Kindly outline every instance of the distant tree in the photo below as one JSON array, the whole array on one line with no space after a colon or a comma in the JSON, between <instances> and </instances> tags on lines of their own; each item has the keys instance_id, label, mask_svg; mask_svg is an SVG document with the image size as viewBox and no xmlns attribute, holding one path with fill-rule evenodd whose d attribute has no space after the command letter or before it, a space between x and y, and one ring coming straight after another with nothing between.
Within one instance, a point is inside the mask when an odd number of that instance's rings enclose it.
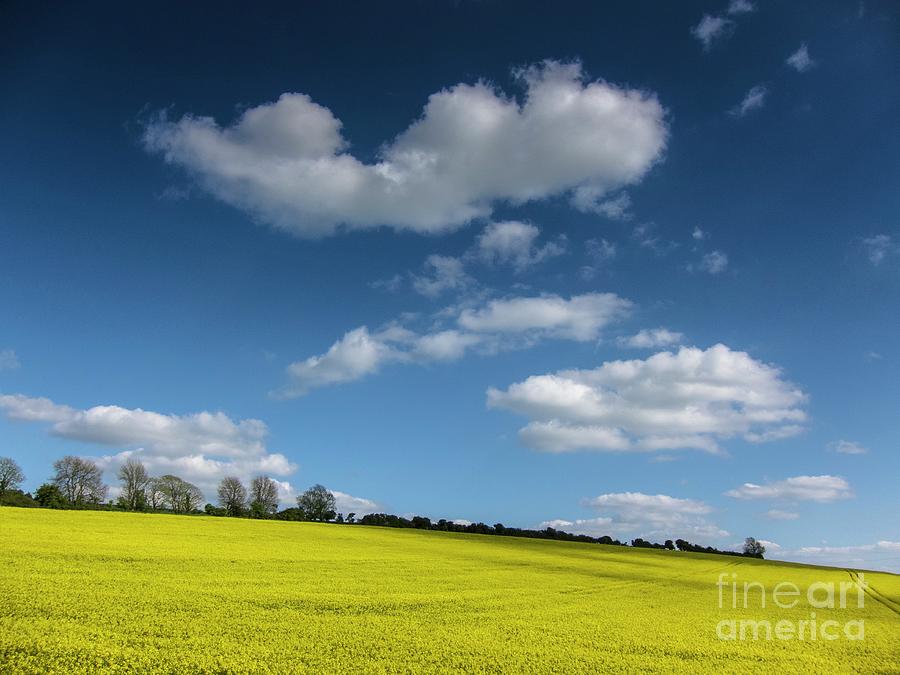
<instances>
[{"instance_id":1,"label":"distant tree","mask_svg":"<svg viewBox=\"0 0 900 675\"><path fill-rule=\"evenodd\" d=\"M190 513L198 509L203 500L203 494L196 486L174 475L165 475L155 480L155 486L161 495L162 506L167 508L176 513Z\"/></svg>"},{"instance_id":2,"label":"distant tree","mask_svg":"<svg viewBox=\"0 0 900 675\"><path fill-rule=\"evenodd\" d=\"M20 489L6 491L4 497L3 504L9 506L28 508L41 506L38 502L34 500L31 494Z\"/></svg>"},{"instance_id":3,"label":"distant tree","mask_svg":"<svg viewBox=\"0 0 900 675\"><path fill-rule=\"evenodd\" d=\"M165 507L165 495L161 487L161 483L159 478L150 478L145 488L145 499L147 508L151 510L158 510Z\"/></svg>"},{"instance_id":4,"label":"distant tree","mask_svg":"<svg viewBox=\"0 0 900 675\"><path fill-rule=\"evenodd\" d=\"M18 489L22 481L25 481L25 476L19 465L13 459L5 457L0 457L0 504L3 504L3 497L6 492Z\"/></svg>"},{"instance_id":5,"label":"distant tree","mask_svg":"<svg viewBox=\"0 0 900 675\"><path fill-rule=\"evenodd\" d=\"M294 521L302 521L306 520L306 515L303 510L297 507L291 507L278 512L274 515L276 520Z\"/></svg>"},{"instance_id":6,"label":"distant tree","mask_svg":"<svg viewBox=\"0 0 900 675\"><path fill-rule=\"evenodd\" d=\"M335 518L336 512L336 503L334 495L324 486L317 484L307 490L297 498L298 507L302 510L308 520L317 521L329 521Z\"/></svg>"},{"instance_id":7,"label":"distant tree","mask_svg":"<svg viewBox=\"0 0 900 675\"><path fill-rule=\"evenodd\" d=\"M102 480L102 471L93 461L70 455L54 462L55 475L52 481L62 493L69 505L77 508L85 505L100 504L106 497L107 489Z\"/></svg>"},{"instance_id":8,"label":"distant tree","mask_svg":"<svg viewBox=\"0 0 900 675\"><path fill-rule=\"evenodd\" d=\"M135 511L145 509L147 504L146 491L150 478L143 464L137 458L129 458L119 469L117 476L122 483L122 491L118 501L123 508Z\"/></svg>"},{"instance_id":9,"label":"distant tree","mask_svg":"<svg viewBox=\"0 0 900 675\"><path fill-rule=\"evenodd\" d=\"M346 522L350 524L354 524L356 521L356 514L355 512L350 512L347 516L346 518Z\"/></svg>"},{"instance_id":10,"label":"distant tree","mask_svg":"<svg viewBox=\"0 0 900 675\"><path fill-rule=\"evenodd\" d=\"M57 486L52 483L43 483L35 492L34 497L41 507L48 508L58 509L66 507L66 501L64 496Z\"/></svg>"},{"instance_id":11,"label":"distant tree","mask_svg":"<svg viewBox=\"0 0 900 675\"><path fill-rule=\"evenodd\" d=\"M207 503L204 508L204 512L208 515L215 516L226 516L227 514L226 509L219 507L212 505L214 504Z\"/></svg>"},{"instance_id":12,"label":"distant tree","mask_svg":"<svg viewBox=\"0 0 900 675\"><path fill-rule=\"evenodd\" d=\"M226 510L229 516L235 517L239 517L243 515L246 509L247 497L247 491L239 478L232 476L223 478L219 485L217 493L218 497L219 505Z\"/></svg>"},{"instance_id":13,"label":"distant tree","mask_svg":"<svg viewBox=\"0 0 900 675\"><path fill-rule=\"evenodd\" d=\"M753 537L749 537L745 539L743 547L743 554L750 557L763 558L766 550L764 545Z\"/></svg>"},{"instance_id":14,"label":"distant tree","mask_svg":"<svg viewBox=\"0 0 900 675\"><path fill-rule=\"evenodd\" d=\"M278 495L278 487L274 480L266 476L256 476L251 482L249 495L251 516L257 518L270 518L277 512L279 500Z\"/></svg>"},{"instance_id":15,"label":"distant tree","mask_svg":"<svg viewBox=\"0 0 900 675\"><path fill-rule=\"evenodd\" d=\"M670 550L674 550L675 548L673 541L670 539L665 541L664 545L666 549Z\"/></svg>"}]
</instances>

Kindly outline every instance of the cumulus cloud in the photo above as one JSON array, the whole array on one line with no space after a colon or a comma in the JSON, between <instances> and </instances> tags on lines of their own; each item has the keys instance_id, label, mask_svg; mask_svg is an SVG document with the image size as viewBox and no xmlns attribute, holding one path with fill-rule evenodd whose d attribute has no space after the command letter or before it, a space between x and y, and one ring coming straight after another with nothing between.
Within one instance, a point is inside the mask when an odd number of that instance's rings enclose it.
<instances>
[{"instance_id":1,"label":"cumulus cloud","mask_svg":"<svg viewBox=\"0 0 900 675\"><path fill-rule=\"evenodd\" d=\"M716 43L731 35L734 28L734 22L722 16L705 14L701 19L699 23L691 29L691 33L696 39L700 41L705 51L709 51L713 46Z\"/></svg>"},{"instance_id":2,"label":"cumulus cloud","mask_svg":"<svg viewBox=\"0 0 900 675\"><path fill-rule=\"evenodd\" d=\"M694 347L683 347L676 352L660 352L644 360L610 361L593 370L571 370L530 377L503 390L490 388L487 393L488 407L508 409L533 420L518 433L523 444L534 449L551 453L579 450L648 452L691 448L713 453L720 453L719 441L738 436L762 442L760 433L803 424L806 394L784 379L778 367L755 360L747 354L719 344L704 350Z\"/></svg>"},{"instance_id":3,"label":"cumulus cloud","mask_svg":"<svg viewBox=\"0 0 900 675\"><path fill-rule=\"evenodd\" d=\"M336 490L330 490L335 498L337 512L346 515L350 513L354 513L358 516L379 512L383 510L383 506L374 500L358 497Z\"/></svg>"},{"instance_id":4,"label":"cumulus cloud","mask_svg":"<svg viewBox=\"0 0 900 675\"><path fill-rule=\"evenodd\" d=\"M683 333L671 331L665 328L661 327L654 329L643 329L631 336L624 336L617 338L617 344L622 347L641 349L646 349L670 346L679 344L684 338Z\"/></svg>"},{"instance_id":5,"label":"cumulus cloud","mask_svg":"<svg viewBox=\"0 0 900 675\"><path fill-rule=\"evenodd\" d=\"M19 368L20 364L16 352L11 349L0 350L0 371L7 370L14 370Z\"/></svg>"},{"instance_id":6,"label":"cumulus cloud","mask_svg":"<svg viewBox=\"0 0 900 675\"><path fill-rule=\"evenodd\" d=\"M267 223L302 237L327 237L341 228L353 230L385 226L425 233L444 232L476 219L489 217L495 203L520 204L589 187L601 196L638 182L664 153L668 131L665 112L653 93L588 79L579 63L546 62L514 72L525 91L520 102L486 82L456 85L431 95L420 117L394 139L383 145L376 161L368 164L351 153L339 118L303 93L285 93L276 101L248 109L230 126L222 127L212 118L187 115L173 122L162 115L147 125L143 138L147 150L188 171L207 192Z\"/></svg>"},{"instance_id":7,"label":"cumulus cloud","mask_svg":"<svg viewBox=\"0 0 900 675\"><path fill-rule=\"evenodd\" d=\"M287 370L290 382L277 396L292 397L304 395L314 388L356 380L378 372L383 365L390 363L425 363L457 360L473 349L480 348L484 354L503 350L525 348L545 339L561 339L585 342L599 339L603 328L625 317L632 306L630 302L614 294L589 293L566 298L556 295L495 299L468 307L443 309L438 315L449 316L457 324L453 327L432 327L424 332L416 332L394 322L372 333L364 326L349 331L324 353L290 364Z\"/></svg>"},{"instance_id":8,"label":"cumulus cloud","mask_svg":"<svg viewBox=\"0 0 900 675\"><path fill-rule=\"evenodd\" d=\"M859 455L868 453L868 449L857 442L844 440L843 439L830 444L829 445L829 449L840 454Z\"/></svg>"},{"instance_id":9,"label":"cumulus cloud","mask_svg":"<svg viewBox=\"0 0 900 675\"><path fill-rule=\"evenodd\" d=\"M222 412L203 412L186 415L175 415L109 405L80 409L58 404L47 398L34 398L21 395L1 395L0 406L10 420L47 423L51 435L72 440L110 447L128 448L116 454L100 457L104 468L112 470L129 457L139 457L151 471L177 473L209 492L224 475L237 475L247 479L258 472L282 477L293 473L298 467L282 454L268 452L266 445L268 429L264 422L255 419L233 420Z\"/></svg>"},{"instance_id":10,"label":"cumulus cloud","mask_svg":"<svg viewBox=\"0 0 900 675\"><path fill-rule=\"evenodd\" d=\"M765 104L768 93L767 87L763 85L756 85L747 92L741 102L729 111L732 116L739 117L743 117L752 112L761 109Z\"/></svg>"},{"instance_id":11,"label":"cumulus cloud","mask_svg":"<svg viewBox=\"0 0 900 675\"><path fill-rule=\"evenodd\" d=\"M708 238L708 233L701 229L699 226L695 226L695 227L692 233L692 238L697 241L701 241Z\"/></svg>"},{"instance_id":12,"label":"cumulus cloud","mask_svg":"<svg viewBox=\"0 0 900 675\"><path fill-rule=\"evenodd\" d=\"M438 255L430 255L424 263L425 273L421 276L413 276L413 288L419 293L427 297L435 298L447 291L459 291L470 286L474 281L465 271L463 261L458 258Z\"/></svg>"},{"instance_id":13,"label":"cumulus cloud","mask_svg":"<svg viewBox=\"0 0 900 675\"><path fill-rule=\"evenodd\" d=\"M580 341L598 340L602 328L628 314L632 303L612 293L588 293L567 298L549 294L532 297L520 297L492 300L482 307L465 309L459 314L458 322L463 328L480 333L523 334L533 338L556 338Z\"/></svg>"},{"instance_id":14,"label":"cumulus cloud","mask_svg":"<svg viewBox=\"0 0 900 675\"><path fill-rule=\"evenodd\" d=\"M601 513L601 517L568 521L560 519L542 522L541 527L554 527L568 532L589 534L594 537L605 534L647 537L652 539L685 538L693 541L715 539L729 535L706 518L713 509L702 501L672 497L664 494L651 495L635 492L605 494L582 500L581 505Z\"/></svg>"},{"instance_id":15,"label":"cumulus cloud","mask_svg":"<svg viewBox=\"0 0 900 675\"><path fill-rule=\"evenodd\" d=\"M809 56L807 44L803 42L800 47L785 60L787 64L798 72L803 73L815 66L815 61Z\"/></svg>"},{"instance_id":16,"label":"cumulus cloud","mask_svg":"<svg viewBox=\"0 0 900 675\"><path fill-rule=\"evenodd\" d=\"M852 497L853 493L848 482L843 478L829 475L809 476L804 475L789 478L779 481L769 482L763 485L751 483L745 483L738 488L725 492L726 496L741 499L766 499L775 500L829 502Z\"/></svg>"},{"instance_id":17,"label":"cumulus cloud","mask_svg":"<svg viewBox=\"0 0 900 675\"><path fill-rule=\"evenodd\" d=\"M546 259L564 254L566 247L566 243L564 238L538 246L536 242L540 234L539 228L533 225L517 221L506 221L488 224L477 240L475 252L482 261L491 264L508 264L519 272Z\"/></svg>"}]
</instances>

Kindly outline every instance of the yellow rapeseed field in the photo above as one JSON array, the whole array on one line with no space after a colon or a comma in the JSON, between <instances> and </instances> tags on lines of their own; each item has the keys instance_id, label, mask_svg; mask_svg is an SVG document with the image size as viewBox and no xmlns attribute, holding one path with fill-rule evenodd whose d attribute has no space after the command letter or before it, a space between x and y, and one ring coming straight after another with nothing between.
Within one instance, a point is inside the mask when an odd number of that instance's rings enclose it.
<instances>
[{"instance_id":1,"label":"yellow rapeseed field","mask_svg":"<svg viewBox=\"0 0 900 675\"><path fill-rule=\"evenodd\" d=\"M313 672L591 672L615 670L706 672L900 672L900 576L868 573L864 607L857 607L856 589L848 591L848 608L814 609L816 622L834 620L833 632L853 621L864 621L864 639L810 640L718 639L719 622L735 619L810 620L811 608L805 600L795 609L760 608L760 593L751 593L749 609L733 608L731 582L758 581L769 590L780 582L795 583L805 596L809 584L850 582L851 572L720 556L525 539L338 525L123 513L32 510L0 507L0 671L13 673L164 672L270 673Z\"/></svg>"}]
</instances>

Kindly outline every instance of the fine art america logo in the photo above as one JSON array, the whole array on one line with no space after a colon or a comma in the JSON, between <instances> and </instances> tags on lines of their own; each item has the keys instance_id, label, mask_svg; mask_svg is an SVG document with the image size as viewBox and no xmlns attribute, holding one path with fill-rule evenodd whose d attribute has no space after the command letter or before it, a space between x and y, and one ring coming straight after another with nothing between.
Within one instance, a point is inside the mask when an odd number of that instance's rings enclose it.
<instances>
[{"instance_id":1,"label":"fine art america logo","mask_svg":"<svg viewBox=\"0 0 900 675\"><path fill-rule=\"evenodd\" d=\"M761 582L737 581L737 574L721 573L717 582L719 608L736 610L742 612L742 617L720 620L716 627L716 634L720 640L792 640L807 641L844 639L863 640L865 633L864 620L847 617L845 621L818 618L815 610L829 610L829 615L833 615L832 610L863 609L867 586L863 573L851 573L851 580L844 582L814 582L803 593L795 583L782 581L769 588ZM772 612L779 610L789 610L793 616L799 615L804 618L758 619L745 618L748 613L758 611Z\"/></svg>"}]
</instances>

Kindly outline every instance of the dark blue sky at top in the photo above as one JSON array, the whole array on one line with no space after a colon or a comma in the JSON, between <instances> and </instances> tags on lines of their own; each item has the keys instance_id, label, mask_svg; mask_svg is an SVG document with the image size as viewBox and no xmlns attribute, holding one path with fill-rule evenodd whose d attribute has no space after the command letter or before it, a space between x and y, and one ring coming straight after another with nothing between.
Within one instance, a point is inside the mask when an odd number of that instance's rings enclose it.
<instances>
[{"instance_id":1,"label":"dark blue sky at top","mask_svg":"<svg viewBox=\"0 0 900 675\"><path fill-rule=\"evenodd\" d=\"M0 393L24 393L79 407L107 404L181 414L210 409L265 420L272 434L267 444L300 464L296 485L320 482L405 512L533 525L544 519L586 517L577 500L605 492L638 491L704 499L716 507L715 521L737 535L755 533L788 546L899 540L895 484L898 473L900 256L872 265L862 240L877 234L900 237L900 18L893 2L763 2L738 20L732 36L705 53L690 31L704 13L722 13L723 1L688 3L395 2L391 3L157 3L146 8L115 3L3 3L0 12L0 347L14 349L22 367L0 372ZM687 334L687 342L705 348L719 341L777 365L810 395L810 432L770 446L733 448L730 459L685 454L678 462L649 463L644 456L596 454L544 455L520 447L515 416L485 409L484 391L540 373L647 355L620 352L611 344L555 343L446 365L390 367L370 378L281 402L266 395L284 383L286 363L323 352L349 328L379 325L407 311L429 312L441 306L408 290L390 294L370 287L371 282L418 270L428 254L460 255L482 228L476 223L445 235L427 236L384 229L308 241L276 231L203 193L185 174L142 149L142 126L160 110L214 117L222 125L285 92L304 92L339 118L355 156L368 160L420 115L428 95L461 82L490 81L507 94L522 96L510 70L546 59L580 60L588 76L655 92L668 113L670 136L664 160L630 191L635 219L623 223L577 212L561 197L522 206L498 205L493 219L517 218L538 224L545 238L566 234L570 252L518 276L501 269L481 269L478 281L504 294L523 283L534 293L616 292L639 306L623 333L663 325ZM720 493L743 482L828 473L848 478L856 499L807 511L795 524L763 521L759 505L730 504ZM38 426L1 421L0 454L19 458L35 488L61 453L97 449L45 435ZM620 248L616 260L589 281L578 276L589 238L606 238ZM713 248L728 253L729 270L714 277L685 269ZM765 107L740 119L727 114L758 83L769 89ZM672 249L658 254L637 245L631 230L644 223ZM845 437L872 449L864 458L835 455L824 448ZM817 67L798 74L784 60L806 41ZM696 226L710 234L699 244L689 236Z\"/></svg>"}]
</instances>

